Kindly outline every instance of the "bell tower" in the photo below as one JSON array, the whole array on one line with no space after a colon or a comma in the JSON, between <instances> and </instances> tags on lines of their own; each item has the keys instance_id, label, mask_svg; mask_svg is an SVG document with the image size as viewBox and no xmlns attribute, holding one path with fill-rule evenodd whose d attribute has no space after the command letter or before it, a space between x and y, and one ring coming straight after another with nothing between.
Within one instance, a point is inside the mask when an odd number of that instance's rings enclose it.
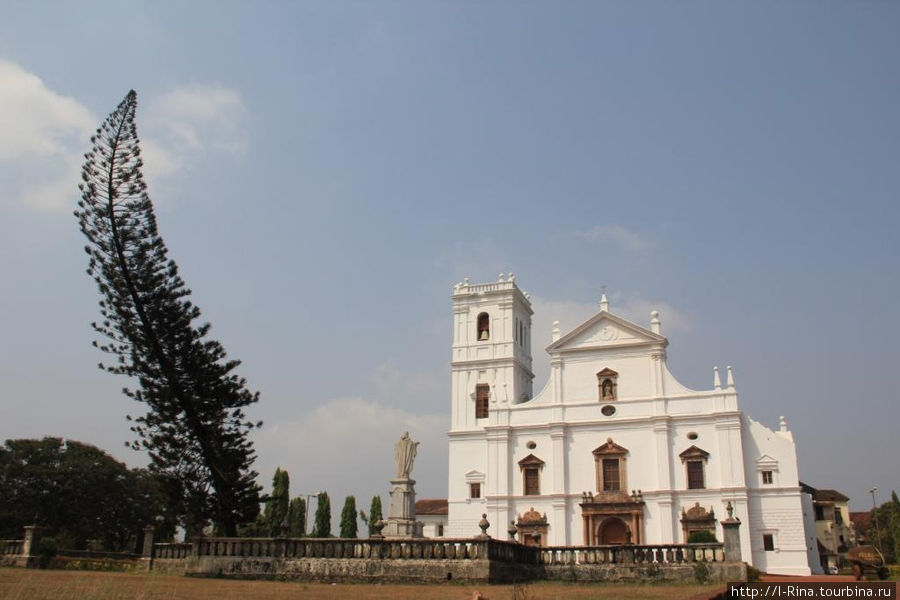
<instances>
[{"instance_id":1,"label":"bell tower","mask_svg":"<svg viewBox=\"0 0 900 600\"><path fill-rule=\"evenodd\" d=\"M531 318L533 313L529 297L518 288L513 272L506 277L501 273L496 283L470 284L468 279L455 285L452 294L454 313L452 356L451 431L470 430L483 427L489 423L490 411L496 408L520 403L531 399L533 381L531 347Z\"/></svg>"}]
</instances>

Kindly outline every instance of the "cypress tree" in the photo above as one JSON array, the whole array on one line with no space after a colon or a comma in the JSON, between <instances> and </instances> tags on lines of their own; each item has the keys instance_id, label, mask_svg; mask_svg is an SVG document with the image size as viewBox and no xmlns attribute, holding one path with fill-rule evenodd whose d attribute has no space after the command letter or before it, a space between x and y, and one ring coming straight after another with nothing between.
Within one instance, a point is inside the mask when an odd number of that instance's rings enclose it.
<instances>
[{"instance_id":1,"label":"cypress tree","mask_svg":"<svg viewBox=\"0 0 900 600\"><path fill-rule=\"evenodd\" d=\"M123 390L126 395L144 405L147 413L133 420L132 430L138 437L129 446L149 452L151 467L179 484L170 497L177 503L183 526L191 533L199 532L211 520L220 534L235 535L238 523L252 521L259 512L259 490L251 467L256 457L248 434L262 423L251 423L243 410L258 400L258 394L248 390L244 379L232 373L240 361L227 359L223 345L208 338L210 324L197 324L201 312L188 298L190 294L159 233L153 208L141 170L143 166L135 122L137 96L132 90L90 139L94 147L86 155L82 172L81 199L75 212L82 232L88 239L89 273L99 285L101 321L91 324L104 341L93 345L114 357L113 363L99 368L136 379L136 387Z\"/></svg>"},{"instance_id":2,"label":"cypress tree","mask_svg":"<svg viewBox=\"0 0 900 600\"><path fill-rule=\"evenodd\" d=\"M376 523L383 518L382 511L382 506L380 496L376 495L372 499L367 523L369 536L376 534L375 523Z\"/></svg>"},{"instance_id":3,"label":"cypress tree","mask_svg":"<svg viewBox=\"0 0 900 600\"><path fill-rule=\"evenodd\" d=\"M357 515L355 496L351 495L346 497L341 515L340 530L340 538L356 538L358 534Z\"/></svg>"},{"instance_id":4,"label":"cypress tree","mask_svg":"<svg viewBox=\"0 0 900 600\"><path fill-rule=\"evenodd\" d=\"M289 532L289 537L300 537L305 536L306 524L306 502L304 497L296 497L290 503L288 512Z\"/></svg>"},{"instance_id":5,"label":"cypress tree","mask_svg":"<svg viewBox=\"0 0 900 600\"><path fill-rule=\"evenodd\" d=\"M264 513L265 534L273 537L281 535L282 531L282 523L287 519L288 515L290 496L289 487L290 487L288 471L277 468L273 477L273 485L272 492L268 499Z\"/></svg>"},{"instance_id":6,"label":"cypress tree","mask_svg":"<svg viewBox=\"0 0 900 600\"><path fill-rule=\"evenodd\" d=\"M330 500L327 492L320 492L317 498L317 507L315 515L315 519L314 528L312 532L312 537L319 538L331 537L331 515Z\"/></svg>"}]
</instances>

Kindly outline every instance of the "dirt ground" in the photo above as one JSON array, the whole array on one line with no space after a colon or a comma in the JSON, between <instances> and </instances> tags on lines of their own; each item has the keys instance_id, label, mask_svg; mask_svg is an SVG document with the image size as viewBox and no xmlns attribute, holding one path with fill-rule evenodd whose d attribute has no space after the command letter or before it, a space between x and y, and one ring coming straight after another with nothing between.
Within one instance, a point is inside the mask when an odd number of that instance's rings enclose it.
<instances>
[{"instance_id":1,"label":"dirt ground","mask_svg":"<svg viewBox=\"0 0 900 600\"><path fill-rule=\"evenodd\" d=\"M567 600L684 599L707 598L721 589L722 585L686 585L562 584L541 582L521 586L501 585L466 585L462 584L426 585L317 584L300 582L250 581L193 578L143 574L11 569L0 569L0 600L242 600L331 599L418 599L429 600L448 599L471 600L477 591L487 600Z\"/></svg>"}]
</instances>

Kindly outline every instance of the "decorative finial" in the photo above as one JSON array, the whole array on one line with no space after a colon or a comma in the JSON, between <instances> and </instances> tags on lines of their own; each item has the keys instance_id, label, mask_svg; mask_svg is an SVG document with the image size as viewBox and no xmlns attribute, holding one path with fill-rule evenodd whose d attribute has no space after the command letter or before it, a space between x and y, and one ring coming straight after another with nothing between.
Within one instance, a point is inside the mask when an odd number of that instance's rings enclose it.
<instances>
[{"instance_id":1,"label":"decorative finial","mask_svg":"<svg viewBox=\"0 0 900 600\"><path fill-rule=\"evenodd\" d=\"M524 294L525 299L529 301L531 300L531 296L530 293L526 292Z\"/></svg>"},{"instance_id":2,"label":"decorative finial","mask_svg":"<svg viewBox=\"0 0 900 600\"><path fill-rule=\"evenodd\" d=\"M715 365L713 369L714 371L714 386L715 390L720 390L721 388L721 382L719 372L719 368Z\"/></svg>"},{"instance_id":3,"label":"decorative finial","mask_svg":"<svg viewBox=\"0 0 900 600\"><path fill-rule=\"evenodd\" d=\"M780 431L785 432L788 430L785 415L784 417L783 415L779 417L779 423Z\"/></svg>"},{"instance_id":4,"label":"decorative finial","mask_svg":"<svg viewBox=\"0 0 900 600\"><path fill-rule=\"evenodd\" d=\"M490 524L487 518L486 512L484 513L481 520L479 521L478 526L481 530L479 537L485 539L491 537L487 533L487 529L489 528Z\"/></svg>"},{"instance_id":5,"label":"decorative finial","mask_svg":"<svg viewBox=\"0 0 900 600\"><path fill-rule=\"evenodd\" d=\"M504 280L504 274L501 272L498 276L498 282L503 282Z\"/></svg>"},{"instance_id":6,"label":"decorative finial","mask_svg":"<svg viewBox=\"0 0 900 600\"><path fill-rule=\"evenodd\" d=\"M515 541L517 532L518 531L514 520L512 520L511 522L510 520L510 525L507 531L509 535L509 539L512 541Z\"/></svg>"},{"instance_id":7,"label":"decorative finial","mask_svg":"<svg viewBox=\"0 0 900 600\"><path fill-rule=\"evenodd\" d=\"M553 342L559 340L561 336L561 331L559 327L560 322L558 320L553 322L553 328L551 334L551 338Z\"/></svg>"},{"instance_id":8,"label":"decorative finial","mask_svg":"<svg viewBox=\"0 0 900 600\"><path fill-rule=\"evenodd\" d=\"M733 513L734 509L732 504L730 500L729 499L726 506L726 510L728 517L729 520L733 518Z\"/></svg>"},{"instance_id":9,"label":"decorative finial","mask_svg":"<svg viewBox=\"0 0 900 600\"><path fill-rule=\"evenodd\" d=\"M726 367L727 371L727 377L726 381L727 387L731 388L735 388L735 384L734 377L732 368L730 365Z\"/></svg>"},{"instance_id":10,"label":"decorative finial","mask_svg":"<svg viewBox=\"0 0 900 600\"><path fill-rule=\"evenodd\" d=\"M510 272L507 280L509 282L515 282L515 276L513 272Z\"/></svg>"},{"instance_id":11,"label":"decorative finial","mask_svg":"<svg viewBox=\"0 0 900 600\"><path fill-rule=\"evenodd\" d=\"M651 318L650 322L651 326L651 331L656 334L660 334L661 329L660 328L660 324L659 313L656 309L650 312Z\"/></svg>"},{"instance_id":12,"label":"decorative finial","mask_svg":"<svg viewBox=\"0 0 900 600\"><path fill-rule=\"evenodd\" d=\"M601 311L609 312L609 303L606 294L606 285L601 285L601 294L600 305Z\"/></svg>"},{"instance_id":13,"label":"decorative finial","mask_svg":"<svg viewBox=\"0 0 900 600\"><path fill-rule=\"evenodd\" d=\"M463 287L468 287L469 285L470 278L469 277L465 277L463 283Z\"/></svg>"},{"instance_id":14,"label":"decorative finial","mask_svg":"<svg viewBox=\"0 0 900 600\"><path fill-rule=\"evenodd\" d=\"M370 536L370 537L378 539L383 538L382 531L385 527L387 523L384 520L380 519L374 523L375 533Z\"/></svg>"}]
</instances>

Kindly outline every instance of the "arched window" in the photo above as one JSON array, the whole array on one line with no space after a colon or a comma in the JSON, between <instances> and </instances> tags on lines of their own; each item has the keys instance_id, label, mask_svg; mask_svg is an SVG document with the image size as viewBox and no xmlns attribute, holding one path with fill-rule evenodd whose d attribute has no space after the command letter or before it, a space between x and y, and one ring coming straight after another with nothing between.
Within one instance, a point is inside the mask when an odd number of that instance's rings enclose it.
<instances>
[{"instance_id":1,"label":"arched window","mask_svg":"<svg viewBox=\"0 0 900 600\"><path fill-rule=\"evenodd\" d=\"M478 315L477 322L477 341L485 341L490 339L490 318L488 313L482 313Z\"/></svg>"}]
</instances>

